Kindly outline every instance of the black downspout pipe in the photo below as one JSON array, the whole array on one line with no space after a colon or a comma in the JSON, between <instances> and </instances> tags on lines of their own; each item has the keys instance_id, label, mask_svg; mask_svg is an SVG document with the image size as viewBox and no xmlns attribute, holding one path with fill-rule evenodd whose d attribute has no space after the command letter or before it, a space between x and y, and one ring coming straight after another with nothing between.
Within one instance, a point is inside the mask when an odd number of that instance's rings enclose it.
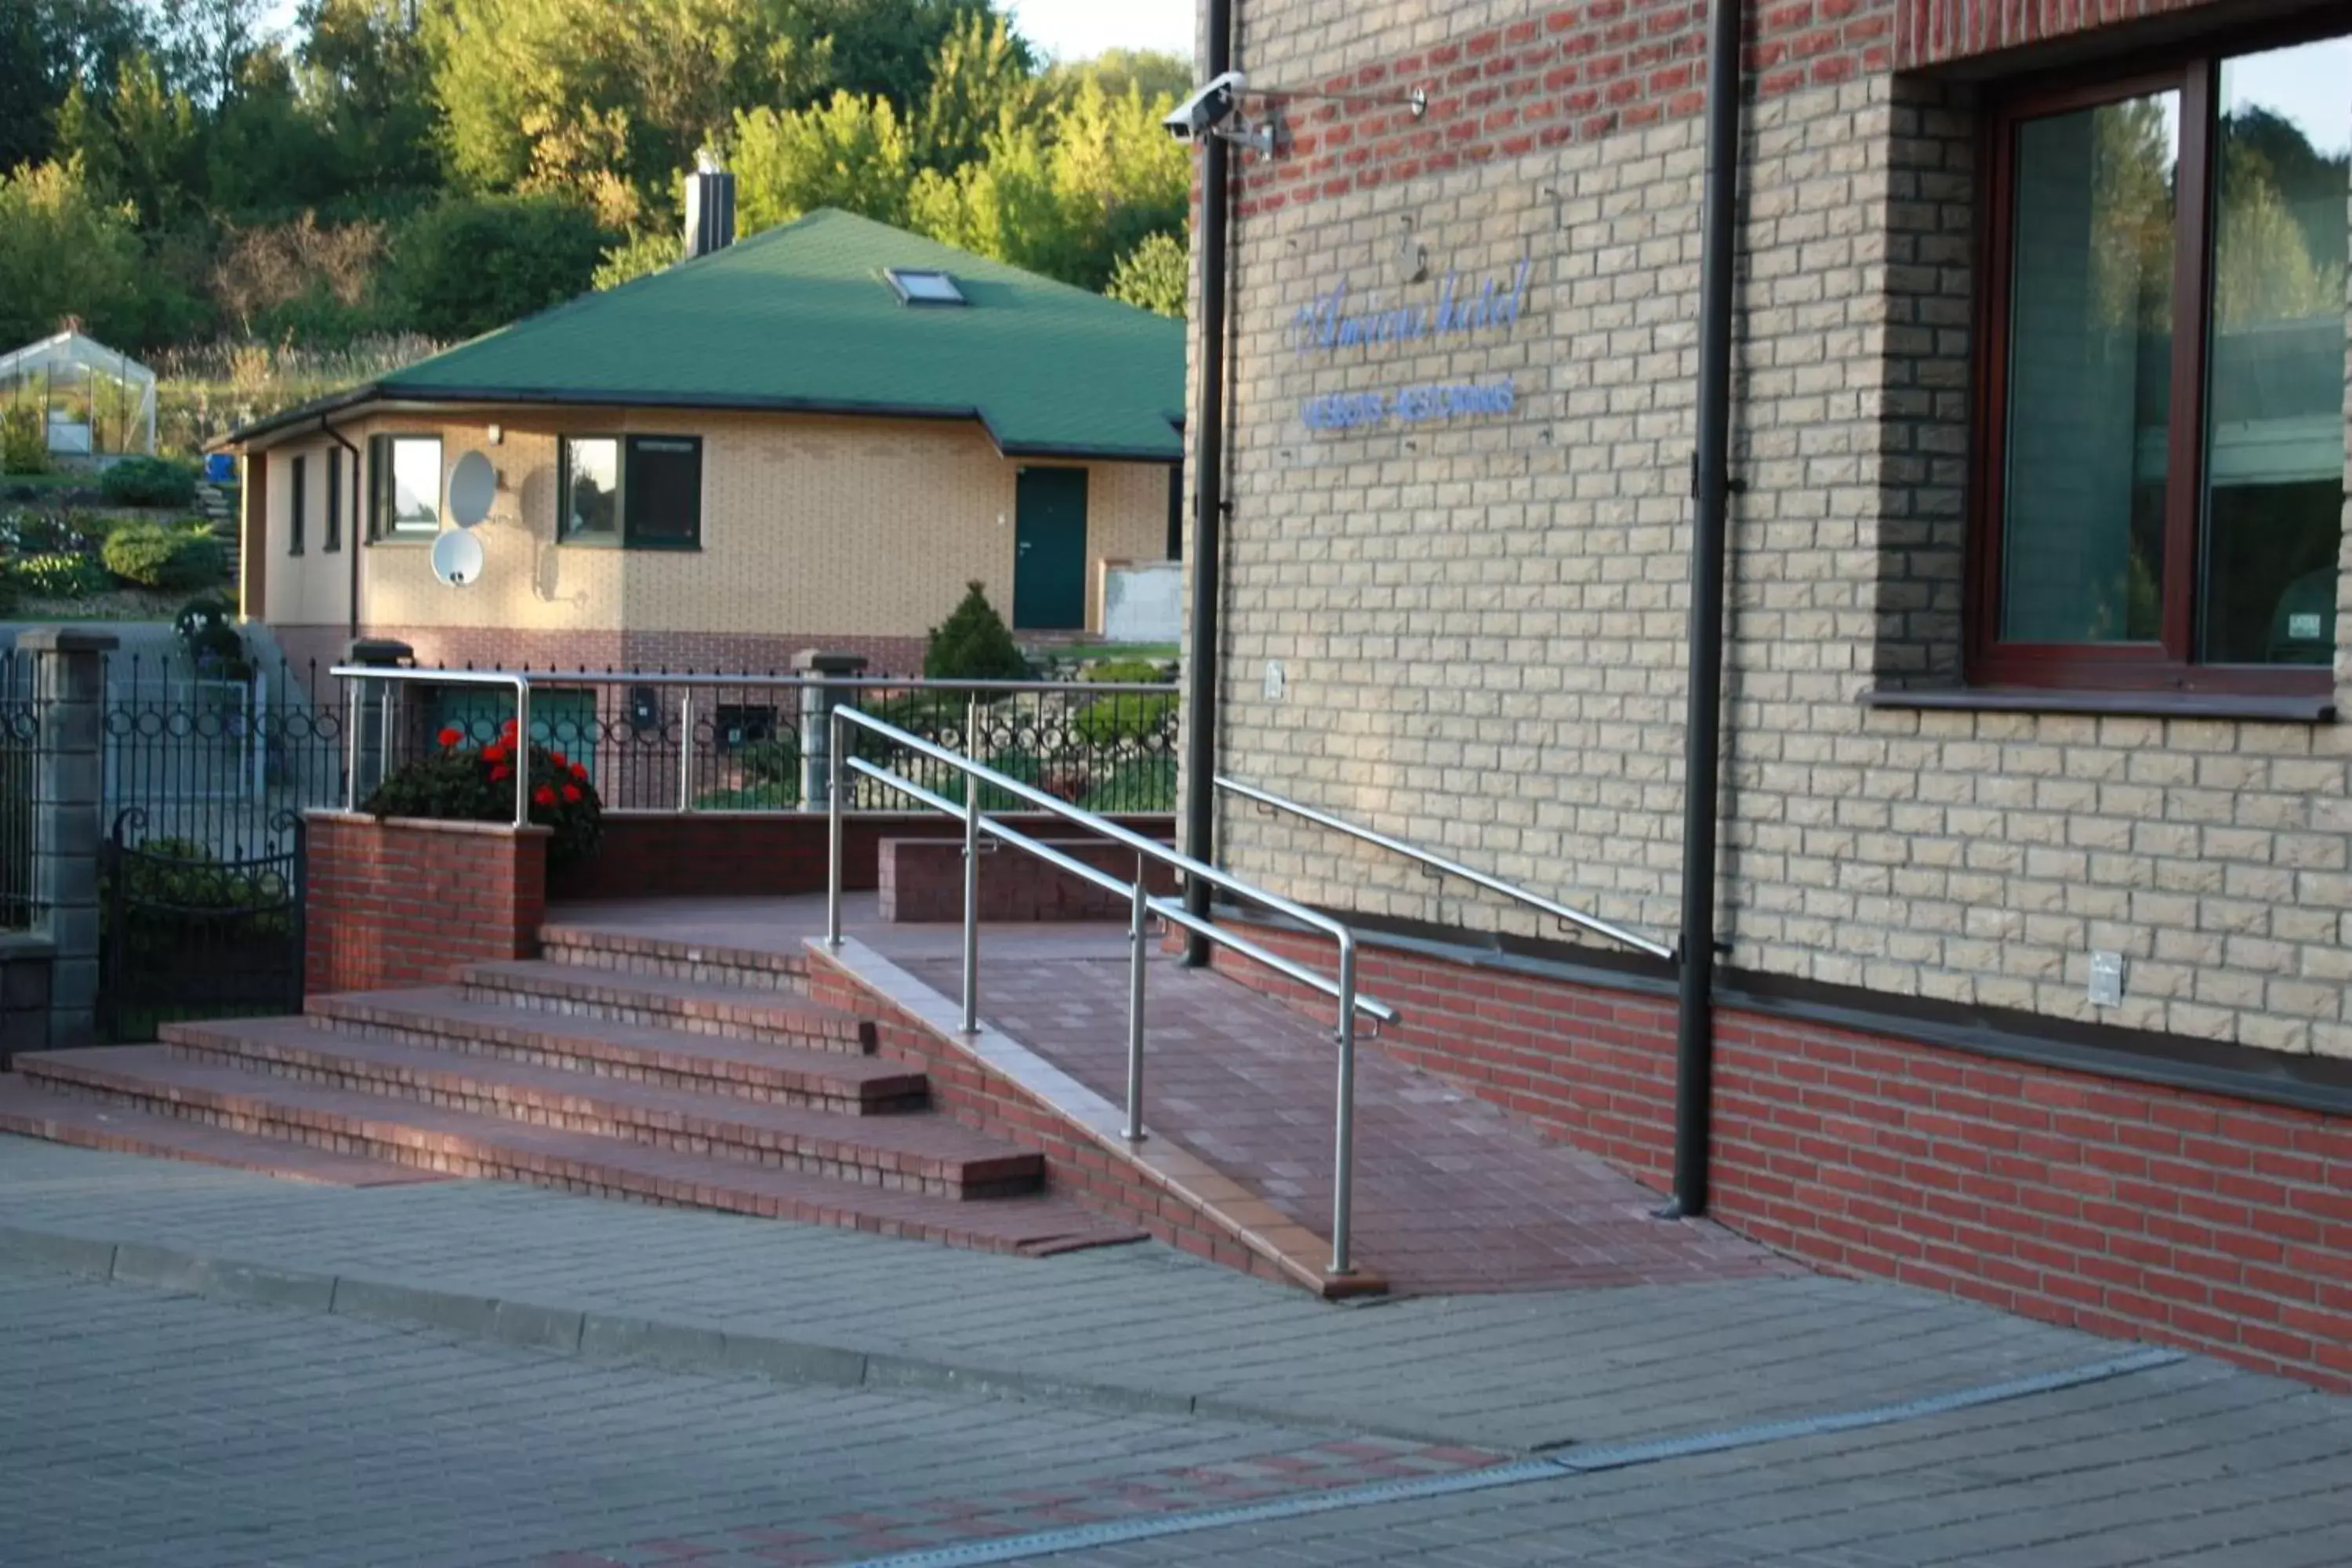
<instances>
[{"instance_id":1,"label":"black downspout pipe","mask_svg":"<svg viewBox=\"0 0 2352 1568\"><path fill-rule=\"evenodd\" d=\"M1709 20L1699 356L1696 391L1698 430L1694 478L1695 525L1691 559L1686 741L1674 1184L1671 1215L1698 1216L1707 1209L1713 1065L1713 1013L1726 550L1730 494L1731 364L1733 322L1743 0L1713 0Z\"/></svg>"},{"instance_id":2,"label":"black downspout pipe","mask_svg":"<svg viewBox=\"0 0 2352 1568\"><path fill-rule=\"evenodd\" d=\"M1195 417L1195 523L1192 543L1192 602L1187 664L1185 774L1188 785L1182 851L1201 862L1215 865L1214 828L1219 626L1228 270L1229 144L1220 137L1205 136L1203 140L1200 360ZM1232 69L1232 0L1208 0L1206 74L1211 80ZM1185 907L1197 917L1207 914L1213 889L1195 879L1185 888ZM1211 952L1207 940L1194 933L1187 942L1185 963L1190 967L1206 967Z\"/></svg>"}]
</instances>

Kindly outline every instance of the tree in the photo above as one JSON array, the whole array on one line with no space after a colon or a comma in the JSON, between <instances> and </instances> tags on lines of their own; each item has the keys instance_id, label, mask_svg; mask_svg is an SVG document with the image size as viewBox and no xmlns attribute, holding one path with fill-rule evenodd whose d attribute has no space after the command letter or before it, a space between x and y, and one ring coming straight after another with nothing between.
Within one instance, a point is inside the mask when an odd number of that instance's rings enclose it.
<instances>
[{"instance_id":1,"label":"tree","mask_svg":"<svg viewBox=\"0 0 2352 1568\"><path fill-rule=\"evenodd\" d=\"M738 119L735 135L739 222L746 235L789 221L818 207L836 207L894 225L904 223L911 173L910 145L904 126L887 98L858 98L840 91L825 105L782 115L763 108Z\"/></svg>"},{"instance_id":2,"label":"tree","mask_svg":"<svg viewBox=\"0 0 2352 1568\"><path fill-rule=\"evenodd\" d=\"M272 43L265 23L268 0L162 0L163 59L173 85L209 109L219 110L235 97L248 60Z\"/></svg>"},{"instance_id":3,"label":"tree","mask_svg":"<svg viewBox=\"0 0 2352 1568\"><path fill-rule=\"evenodd\" d=\"M366 199L427 187L439 174L433 141L436 116L429 62L417 33L413 0L307 0L301 13L303 40L299 52L302 98L320 136L333 150L334 174L346 198Z\"/></svg>"},{"instance_id":4,"label":"tree","mask_svg":"<svg viewBox=\"0 0 2352 1568\"><path fill-rule=\"evenodd\" d=\"M1173 233L1154 233L1118 260L1105 293L1112 298L1168 317L1183 318L1187 306L1190 261L1188 246Z\"/></svg>"},{"instance_id":5,"label":"tree","mask_svg":"<svg viewBox=\"0 0 2352 1568\"><path fill-rule=\"evenodd\" d=\"M205 192L215 211L242 217L279 218L336 201L346 185L333 146L299 95L292 62L274 43L247 58L236 93L215 111L205 150Z\"/></svg>"},{"instance_id":6,"label":"tree","mask_svg":"<svg viewBox=\"0 0 2352 1568\"><path fill-rule=\"evenodd\" d=\"M1030 50L1001 17L977 12L961 19L940 47L924 99L913 119L916 159L926 168L947 171L983 155L988 135L1003 132L1035 114L1044 100Z\"/></svg>"},{"instance_id":7,"label":"tree","mask_svg":"<svg viewBox=\"0 0 2352 1568\"><path fill-rule=\"evenodd\" d=\"M142 256L130 207L108 203L92 191L78 163L52 162L24 166L0 178L0 341L15 345L52 333L68 315L79 317L87 331L117 342L142 342L145 320L141 292Z\"/></svg>"},{"instance_id":8,"label":"tree","mask_svg":"<svg viewBox=\"0 0 2352 1568\"><path fill-rule=\"evenodd\" d=\"M1165 98L1172 104L1189 95L1194 84L1192 62L1171 52L1114 48L1090 59L1055 64L1045 75L1044 86L1055 99L1066 102L1085 81L1092 80L1109 98L1122 97L1132 89L1148 103Z\"/></svg>"},{"instance_id":9,"label":"tree","mask_svg":"<svg viewBox=\"0 0 2352 1568\"><path fill-rule=\"evenodd\" d=\"M450 196L420 213L398 234L390 281L394 298L404 309L414 330L438 338L476 336L586 291L610 237L584 210L551 196Z\"/></svg>"},{"instance_id":10,"label":"tree","mask_svg":"<svg viewBox=\"0 0 2352 1568\"><path fill-rule=\"evenodd\" d=\"M142 53L122 63L110 94L96 97L77 82L58 111L57 143L61 157L80 162L84 177L107 196L131 201L143 227L157 228L185 215L196 205L204 185L203 144L194 106L187 95L168 86L154 57Z\"/></svg>"},{"instance_id":11,"label":"tree","mask_svg":"<svg viewBox=\"0 0 2352 1568\"><path fill-rule=\"evenodd\" d=\"M145 14L129 0L5 0L0 6L0 174L47 159L55 149L55 118L76 84L94 92L110 91L123 64L153 46Z\"/></svg>"},{"instance_id":12,"label":"tree","mask_svg":"<svg viewBox=\"0 0 2352 1568\"><path fill-rule=\"evenodd\" d=\"M994 9L989 0L793 0L781 16L782 33L806 58L824 50L824 89L887 99L903 118L913 113L924 100L940 51L957 29L971 19L990 20Z\"/></svg>"}]
</instances>

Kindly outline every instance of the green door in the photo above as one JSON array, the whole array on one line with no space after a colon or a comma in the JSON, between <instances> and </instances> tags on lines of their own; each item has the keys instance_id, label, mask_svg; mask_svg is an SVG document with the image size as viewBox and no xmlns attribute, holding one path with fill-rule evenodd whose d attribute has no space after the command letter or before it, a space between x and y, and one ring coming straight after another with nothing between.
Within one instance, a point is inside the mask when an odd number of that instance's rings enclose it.
<instances>
[{"instance_id":1,"label":"green door","mask_svg":"<svg viewBox=\"0 0 2352 1568\"><path fill-rule=\"evenodd\" d=\"M1076 468L1023 468L1017 479L1016 552L1013 595L1013 626L1025 630L1084 629L1086 616L1087 553L1087 469Z\"/></svg>"}]
</instances>

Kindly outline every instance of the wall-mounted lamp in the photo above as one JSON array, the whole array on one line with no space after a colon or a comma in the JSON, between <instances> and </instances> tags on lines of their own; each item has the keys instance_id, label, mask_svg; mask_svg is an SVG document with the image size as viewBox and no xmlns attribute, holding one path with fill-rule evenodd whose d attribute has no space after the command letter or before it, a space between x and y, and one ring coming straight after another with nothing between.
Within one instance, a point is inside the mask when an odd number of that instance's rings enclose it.
<instances>
[{"instance_id":1,"label":"wall-mounted lamp","mask_svg":"<svg viewBox=\"0 0 2352 1568\"><path fill-rule=\"evenodd\" d=\"M486 434L487 443L493 447L501 445L503 438L502 426L493 422L487 426Z\"/></svg>"}]
</instances>

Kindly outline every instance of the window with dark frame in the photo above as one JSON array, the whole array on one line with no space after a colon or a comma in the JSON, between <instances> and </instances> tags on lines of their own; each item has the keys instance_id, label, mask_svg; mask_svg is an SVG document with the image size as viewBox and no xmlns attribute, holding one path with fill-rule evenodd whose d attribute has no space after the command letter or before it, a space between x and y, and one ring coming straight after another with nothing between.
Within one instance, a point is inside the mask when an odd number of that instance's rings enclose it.
<instances>
[{"instance_id":1,"label":"window with dark frame","mask_svg":"<svg viewBox=\"0 0 2352 1568\"><path fill-rule=\"evenodd\" d=\"M2344 496L2347 205L2352 188L2352 32L2200 55L2107 80L2016 94L1993 114L1982 429L1972 675L1979 683L2103 689L2292 692L2331 685Z\"/></svg>"},{"instance_id":2,"label":"window with dark frame","mask_svg":"<svg viewBox=\"0 0 2352 1568\"><path fill-rule=\"evenodd\" d=\"M438 436L378 435L369 440L369 537L373 541L409 539L428 542L438 534L441 526L442 442Z\"/></svg>"},{"instance_id":3,"label":"window with dark frame","mask_svg":"<svg viewBox=\"0 0 2352 1568\"><path fill-rule=\"evenodd\" d=\"M289 556L299 556L305 553L307 484L307 455L297 454L291 459L289 491Z\"/></svg>"},{"instance_id":4,"label":"window with dark frame","mask_svg":"<svg viewBox=\"0 0 2352 1568\"><path fill-rule=\"evenodd\" d=\"M703 440L694 436L567 437L560 443L559 537L566 542L614 545L635 549L699 549Z\"/></svg>"},{"instance_id":5,"label":"window with dark frame","mask_svg":"<svg viewBox=\"0 0 2352 1568\"><path fill-rule=\"evenodd\" d=\"M343 452L339 448L330 448L327 455L325 524L321 552L335 552L341 550L343 489Z\"/></svg>"}]
</instances>

